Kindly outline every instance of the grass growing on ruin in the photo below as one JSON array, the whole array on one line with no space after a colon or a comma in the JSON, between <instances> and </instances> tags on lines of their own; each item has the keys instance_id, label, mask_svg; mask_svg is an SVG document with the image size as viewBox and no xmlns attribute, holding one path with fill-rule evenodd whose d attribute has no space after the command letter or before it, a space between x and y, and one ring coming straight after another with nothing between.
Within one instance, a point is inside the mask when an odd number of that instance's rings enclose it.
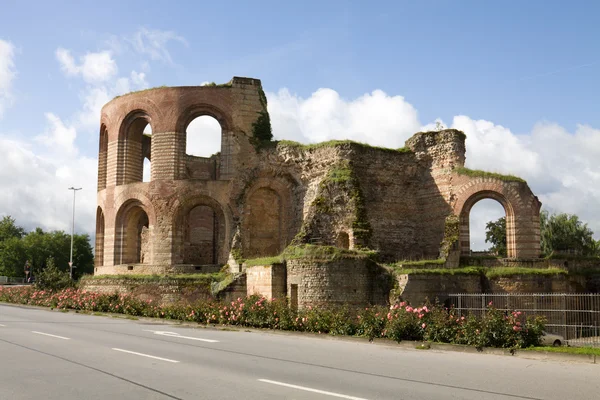
<instances>
[{"instance_id":1,"label":"grass growing on ruin","mask_svg":"<svg viewBox=\"0 0 600 400\"><path fill-rule=\"evenodd\" d=\"M130 94L135 94L149 91L157 89L165 88L168 86L164 85L159 86L153 87L151 88L143 89L126 93L122 95L118 95L113 98L113 100Z\"/></svg>"},{"instance_id":2,"label":"grass growing on ruin","mask_svg":"<svg viewBox=\"0 0 600 400\"><path fill-rule=\"evenodd\" d=\"M376 257L378 253L372 250L352 250L344 249L332 246L327 246L304 244L305 245L288 246L280 255L272 257L267 257L244 260L245 266L269 265L282 263L288 260L298 260L302 259L324 261L332 261L347 258L363 259Z\"/></svg>"},{"instance_id":3,"label":"grass growing on ruin","mask_svg":"<svg viewBox=\"0 0 600 400\"><path fill-rule=\"evenodd\" d=\"M226 274L222 272L216 273L183 274L164 275L152 274L154 275L132 274L108 275L86 275L82 277L80 281L96 281L101 280L124 281L153 282L168 280L183 282L216 282L225 279Z\"/></svg>"},{"instance_id":4,"label":"grass growing on ruin","mask_svg":"<svg viewBox=\"0 0 600 400\"><path fill-rule=\"evenodd\" d=\"M465 175L471 177L479 177L499 179L500 180L510 182L520 182L524 183L526 181L521 178L513 175L507 175L479 170L474 170L463 167L460 167L453 170L460 175Z\"/></svg>"},{"instance_id":5,"label":"grass growing on ruin","mask_svg":"<svg viewBox=\"0 0 600 400\"><path fill-rule=\"evenodd\" d=\"M302 259L307 259L331 261L344 258L357 258L362 259L375 257L378 252L371 250L354 250L344 249L332 246L321 246L306 244L307 245L293 246L288 246L282 254L282 257L287 260Z\"/></svg>"},{"instance_id":6,"label":"grass growing on ruin","mask_svg":"<svg viewBox=\"0 0 600 400\"><path fill-rule=\"evenodd\" d=\"M393 267L395 272L399 274L406 274L439 275L480 275L482 272L480 267L474 267L452 268L431 268L427 269L409 268L405 268Z\"/></svg>"},{"instance_id":7,"label":"grass growing on ruin","mask_svg":"<svg viewBox=\"0 0 600 400\"><path fill-rule=\"evenodd\" d=\"M432 259L428 260L406 261L402 261L397 263L409 268L411 267L415 267L432 264L443 265L445 264L446 260L442 259Z\"/></svg>"},{"instance_id":8,"label":"grass growing on ruin","mask_svg":"<svg viewBox=\"0 0 600 400\"><path fill-rule=\"evenodd\" d=\"M247 267L256 266L263 266L283 263L284 261L283 257L280 255L281 256L266 257L251 259L245 261L244 263Z\"/></svg>"},{"instance_id":9,"label":"grass growing on ruin","mask_svg":"<svg viewBox=\"0 0 600 400\"><path fill-rule=\"evenodd\" d=\"M298 142L287 140L281 140L272 142L276 146L284 146L296 148L304 150L313 150L321 148L333 147L347 145L355 145L371 149L375 149L389 152L398 153L410 153L413 151L409 148L405 147L397 149L388 148L384 147L374 146L365 143L348 140L332 140L318 143L308 144L303 144Z\"/></svg>"},{"instance_id":10,"label":"grass growing on ruin","mask_svg":"<svg viewBox=\"0 0 600 400\"><path fill-rule=\"evenodd\" d=\"M490 278L505 277L509 277L519 275L531 275L544 276L563 275L567 275L568 271L564 269L554 268L537 268L515 267L495 267L483 269L486 277Z\"/></svg>"},{"instance_id":11,"label":"grass growing on ruin","mask_svg":"<svg viewBox=\"0 0 600 400\"><path fill-rule=\"evenodd\" d=\"M458 268L402 268L397 265L393 265L392 267L396 273L401 274L443 275L483 275L490 279L502 277L509 277L521 275L551 276L560 275L568 275L568 270L557 268L537 268L515 267L495 267L489 268L478 266L469 266Z\"/></svg>"}]
</instances>

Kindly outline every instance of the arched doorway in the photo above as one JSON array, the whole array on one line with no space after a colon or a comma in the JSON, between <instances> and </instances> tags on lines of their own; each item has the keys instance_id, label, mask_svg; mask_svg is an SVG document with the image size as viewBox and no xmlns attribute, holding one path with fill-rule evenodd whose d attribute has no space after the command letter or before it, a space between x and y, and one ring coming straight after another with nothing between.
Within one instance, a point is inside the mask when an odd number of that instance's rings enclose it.
<instances>
[{"instance_id":1,"label":"arched doorway","mask_svg":"<svg viewBox=\"0 0 600 400\"><path fill-rule=\"evenodd\" d=\"M225 214L221 205L214 199L207 196L198 196L182 200L181 205L177 207L173 221L173 234L172 251L174 264L201 265L224 265L227 261L227 247L226 238L228 233Z\"/></svg>"},{"instance_id":2,"label":"arched doorway","mask_svg":"<svg viewBox=\"0 0 600 400\"><path fill-rule=\"evenodd\" d=\"M126 264L149 263L151 254L150 249L150 229L148 216L140 202L134 200L122 206L121 209L117 215L115 256L114 265Z\"/></svg>"},{"instance_id":3,"label":"arched doorway","mask_svg":"<svg viewBox=\"0 0 600 400\"><path fill-rule=\"evenodd\" d=\"M469 240L471 255L507 257L506 238L506 212L502 205L498 201L487 198L484 198L475 203L471 209L469 217L469 232L470 236Z\"/></svg>"},{"instance_id":4,"label":"arched doorway","mask_svg":"<svg viewBox=\"0 0 600 400\"><path fill-rule=\"evenodd\" d=\"M184 227L184 249L183 264L210 265L218 264L218 249L219 227L218 218L216 213L210 206L204 205L198 205L190 210L185 220Z\"/></svg>"},{"instance_id":5,"label":"arched doorway","mask_svg":"<svg viewBox=\"0 0 600 400\"><path fill-rule=\"evenodd\" d=\"M482 191L474 194L467 199L460 214L460 233L461 255L467 256L471 255L470 213L473 207L480 201L486 199L494 200L501 205L504 210L506 225L506 256L510 258L517 258L515 234L515 216L513 207L503 194L492 191Z\"/></svg>"}]
</instances>

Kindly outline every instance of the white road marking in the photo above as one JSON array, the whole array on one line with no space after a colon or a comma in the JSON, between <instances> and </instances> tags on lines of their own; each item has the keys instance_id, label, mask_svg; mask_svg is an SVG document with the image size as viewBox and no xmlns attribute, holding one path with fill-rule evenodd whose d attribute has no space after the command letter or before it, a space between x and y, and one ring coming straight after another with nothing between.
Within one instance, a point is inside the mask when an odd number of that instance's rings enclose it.
<instances>
[{"instance_id":1,"label":"white road marking","mask_svg":"<svg viewBox=\"0 0 600 400\"><path fill-rule=\"evenodd\" d=\"M150 355L136 352L117 348L112 348L113 350L122 352L141 356L159 360L174 363L179 363L179 361Z\"/></svg>"},{"instance_id":2,"label":"white road marking","mask_svg":"<svg viewBox=\"0 0 600 400\"><path fill-rule=\"evenodd\" d=\"M275 381L264 379L258 379L258 381L286 387L317 393L335 397L353 400L368 400L366 399L342 394L315 389L286 383Z\"/></svg>"},{"instance_id":3,"label":"white road marking","mask_svg":"<svg viewBox=\"0 0 600 400\"><path fill-rule=\"evenodd\" d=\"M70 340L70 338L55 335L41 332L37 331L31 331L31 332L36 334L43 335L47 336L61 339L66 340Z\"/></svg>"},{"instance_id":4,"label":"white road marking","mask_svg":"<svg viewBox=\"0 0 600 400\"><path fill-rule=\"evenodd\" d=\"M143 330L149 332L153 332L154 334L171 337L200 341L211 343L217 343L220 341L216 340L199 338L195 337L183 336L179 334L174 332L161 331L147 330Z\"/></svg>"},{"instance_id":5,"label":"white road marking","mask_svg":"<svg viewBox=\"0 0 600 400\"><path fill-rule=\"evenodd\" d=\"M6 325L2 324L0 324L1 327L6 327Z\"/></svg>"}]
</instances>

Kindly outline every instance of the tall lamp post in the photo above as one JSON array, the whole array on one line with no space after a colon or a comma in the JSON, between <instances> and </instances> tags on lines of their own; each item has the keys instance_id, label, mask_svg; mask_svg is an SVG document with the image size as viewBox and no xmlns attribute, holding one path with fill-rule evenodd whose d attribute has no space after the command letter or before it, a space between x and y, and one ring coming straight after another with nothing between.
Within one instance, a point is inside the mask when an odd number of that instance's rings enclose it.
<instances>
[{"instance_id":1,"label":"tall lamp post","mask_svg":"<svg viewBox=\"0 0 600 400\"><path fill-rule=\"evenodd\" d=\"M71 237L70 256L69 266L70 270L70 275L71 281L73 278L73 246L74 230L75 208L75 196L77 191L83 189L81 188L70 187L69 190L73 190L73 200L72 221Z\"/></svg>"}]
</instances>

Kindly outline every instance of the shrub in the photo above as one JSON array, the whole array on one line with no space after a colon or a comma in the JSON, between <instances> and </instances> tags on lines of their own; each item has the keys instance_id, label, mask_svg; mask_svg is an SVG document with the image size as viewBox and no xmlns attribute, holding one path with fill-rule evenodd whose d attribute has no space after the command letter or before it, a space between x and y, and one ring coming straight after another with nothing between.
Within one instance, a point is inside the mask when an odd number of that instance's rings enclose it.
<instances>
[{"instance_id":1,"label":"shrub","mask_svg":"<svg viewBox=\"0 0 600 400\"><path fill-rule=\"evenodd\" d=\"M76 286L74 282L70 277L69 273L65 271L60 271L56 265L54 259L51 257L47 259L47 265L37 276L35 285L37 289L48 290L53 292Z\"/></svg>"},{"instance_id":2,"label":"shrub","mask_svg":"<svg viewBox=\"0 0 600 400\"><path fill-rule=\"evenodd\" d=\"M285 298L270 301L257 295L228 302L201 301L191 304L179 303L167 305L154 304L151 300L141 300L131 295L115 293L110 294L96 293L71 288L53 291L30 286L7 288L0 286L0 301L13 303L96 312L122 313L127 315L160 318L194 322L202 324L225 324L249 327L301 331L335 335L354 335L370 338L388 338L396 341L411 340L461 344L479 347L521 348L539 345L541 334L544 328L544 321L540 318L527 318L519 311L505 312L496 309L490 304L482 316L460 316L453 308L447 309L438 304L415 307L402 303L388 307L377 306L357 309L348 306L312 307L300 310L290 309Z\"/></svg>"}]
</instances>

